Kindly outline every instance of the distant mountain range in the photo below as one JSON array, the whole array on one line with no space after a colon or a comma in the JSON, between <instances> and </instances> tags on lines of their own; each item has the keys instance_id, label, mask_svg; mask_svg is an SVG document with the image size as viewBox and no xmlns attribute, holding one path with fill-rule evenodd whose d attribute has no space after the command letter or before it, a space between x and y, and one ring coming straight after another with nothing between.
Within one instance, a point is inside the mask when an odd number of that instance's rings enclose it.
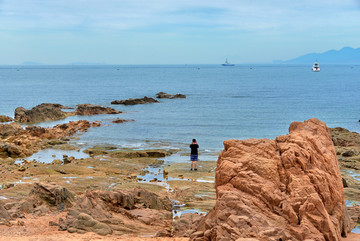
<instances>
[{"instance_id":1,"label":"distant mountain range","mask_svg":"<svg viewBox=\"0 0 360 241\"><path fill-rule=\"evenodd\" d=\"M278 60L272 61L275 63L280 63L301 64L312 64L317 60L319 63L324 64L360 64L360 48L355 49L350 47L345 47L340 50L331 50L321 53L311 53L292 59L284 61Z\"/></svg>"}]
</instances>

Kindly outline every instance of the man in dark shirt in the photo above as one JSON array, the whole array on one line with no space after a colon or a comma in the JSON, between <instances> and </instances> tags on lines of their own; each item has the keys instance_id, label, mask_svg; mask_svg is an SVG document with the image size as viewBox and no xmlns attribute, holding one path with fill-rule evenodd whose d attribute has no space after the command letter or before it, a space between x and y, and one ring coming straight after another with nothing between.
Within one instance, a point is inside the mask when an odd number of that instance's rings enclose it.
<instances>
[{"instance_id":1,"label":"man in dark shirt","mask_svg":"<svg viewBox=\"0 0 360 241\"><path fill-rule=\"evenodd\" d=\"M190 170L192 171L194 166L194 170L197 171L198 152L199 145L198 144L195 138L194 140L193 138L192 143L191 145L190 143L191 153L190 158L191 164L191 168Z\"/></svg>"}]
</instances>

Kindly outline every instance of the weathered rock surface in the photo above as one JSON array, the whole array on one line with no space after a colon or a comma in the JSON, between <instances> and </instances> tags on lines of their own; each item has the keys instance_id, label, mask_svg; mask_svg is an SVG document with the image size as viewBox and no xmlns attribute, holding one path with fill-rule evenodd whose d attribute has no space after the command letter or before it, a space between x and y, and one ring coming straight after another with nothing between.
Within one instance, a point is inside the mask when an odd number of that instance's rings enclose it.
<instances>
[{"instance_id":1,"label":"weathered rock surface","mask_svg":"<svg viewBox=\"0 0 360 241\"><path fill-rule=\"evenodd\" d=\"M90 232L94 232L101 235L113 234L125 234L149 233L153 234L157 231L165 227L170 225L172 205L170 199L166 197L162 198L155 194L141 189L135 189L133 190L98 191L87 191L84 195L80 197L77 203L68 213L65 220L59 220L60 229L79 233Z\"/></svg>"},{"instance_id":2,"label":"weathered rock surface","mask_svg":"<svg viewBox=\"0 0 360 241\"><path fill-rule=\"evenodd\" d=\"M22 123L34 123L50 121L58 120L63 119L69 116L78 115L86 115L109 114L118 114L122 112L109 107L99 106L101 105L83 104L77 105L77 109L75 111L67 112L63 111L63 109L73 109L59 104L47 103L43 103L29 110L22 107L15 108L15 121Z\"/></svg>"},{"instance_id":3,"label":"weathered rock surface","mask_svg":"<svg viewBox=\"0 0 360 241\"><path fill-rule=\"evenodd\" d=\"M7 202L1 205L0 206L0 220L4 221L5 223L11 220L18 218L24 218L24 214L31 214L37 216L42 216L55 211L63 211L67 209L72 206L75 201L75 195L64 187L61 187L55 184L35 183L32 188L28 197L19 201L13 202Z\"/></svg>"},{"instance_id":4,"label":"weathered rock surface","mask_svg":"<svg viewBox=\"0 0 360 241\"><path fill-rule=\"evenodd\" d=\"M71 207L74 203L76 199L74 194L67 189L63 187L61 187L55 184L35 183L31 191L30 192L29 196L34 199L38 199L43 201L49 205L49 206L56 207L60 210Z\"/></svg>"},{"instance_id":5,"label":"weathered rock surface","mask_svg":"<svg viewBox=\"0 0 360 241\"><path fill-rule=\"evenodd\" d=\"M3 115L0 115L0 122L9 122L14 120L11 118L11 117Z\"/></svg>"},{"instance_id":6,"label":"weathered rock surface","mask_svg":"<svg viewBox=\"0 0 360 241\"><path fill-rule=\"evenodd\" d=\"M182 98L186 98L186 95L182 94L176 94L174 95L163 92L160 92L156 94L157 96L155 97L160 99L163 98L171 99Z\"/></svg>"},{"instance_id":7,"label":"weathered rock surface","mask_svg":"<svg viewBox=\"0 0 360 241\"><path fill-rule=\"evenodd\" d=\"M123 112L121 112L109 107L99 106L101 105L85 104L79 104L81 105L77 105L77 108L75 112L75 115L89 115L106 114L118 114Z\"/></svg>"},{"instance_id":8,"label":"weathered rock surface","mask_svg":"<svg viewBox=\"0 0 360 241\"><path fill-rule=\"evenodd\" d=\"M338 127L336 128L330 128L332 139L334 143L336 152L341 168L347 168L356 170L360 170L360 134L355 132L351 132L344 128Z\"/></svg>"},{"instance_id":9,"label":"weathered rock surface","mask_svg":"<svg viewBox=\"0 0 360 241\"><path fill-rule=\"evenodd\" d=\"M197 229L196 235L191 236L193 240L235 240L239 238L255 238L261 240L340 240L349 230L349 219L345 212L345 206L341 175L338 165L335 151L329 130L324 123L316 119L311 119L304 122L295 122L290 125L288 135L280 136L273 140L264 139L235 140L229 140L224 142L225 147L218 160L216 172L216 184L217 196L216 205L201 222Z\"/></svg>"},{"instance_id":10,"label":"weathered rock surface","mask_svg":"<svg viewBox=\"0 0 360 241\"><path fill-rule=\"evenodd\" d=\"M184 213L180 218L175 220L173 223L174 230L173 233L174 236L183 237L190 237L194 232L195 234L196 229L200 222L200 221L205 217L196 213Z\"/></svg>"},{"instance_id":11,"label":"weathered rock surface","mask_svg":"<svg viewBox=\"0 0 360 241\"><path fill-rule=\"evenodd\" d=\"M77 131L85 131L92 126L98 126L98 124L92 125L94 124L84 120L80 120L78 121L73 121L68 123L56 125L55 127L51 128L45 128L37 126L29 126L24 129L17 123L4 124L0 124L0 157L13 157L13 158L29 156L41 149L43 149L52 146L54 140L56 140L74 135Z\"/></svg>"},{"instance_id":12,"label":"weathered rock surface","mask_svg":"<svg viewBox=\"0 0 360 241\"><path fill-rule=\"evenodd\" d=\"M152 103L158 103L160 102L150 97L146 97L146 96L143 98L138 98L134 99L132 98L125 100L116 100L111 102L111 104L131 105L143 104Z\"/></svg>"}]
</instances>

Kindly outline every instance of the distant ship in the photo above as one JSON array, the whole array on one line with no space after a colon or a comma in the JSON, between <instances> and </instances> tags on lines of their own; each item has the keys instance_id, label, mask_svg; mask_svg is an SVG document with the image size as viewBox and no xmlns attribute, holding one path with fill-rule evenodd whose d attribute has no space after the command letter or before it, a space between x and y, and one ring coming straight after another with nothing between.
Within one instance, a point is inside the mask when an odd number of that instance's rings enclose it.
<instances>
[{"instance_id":1,"label":"distant ship","mask_svg":"<svg viewBox=\"0 0 360 241\"><path fill-rule=\"evenodd\" d=\"M226 59L225 63L221 65L224 66L236 66L233 64L229 63L227 59Z\"/></svg>"},{"instance_id":2,"label":"distant ship","mask_svg":"<svg viewBox=\"0 0 360 241\"><path fill-rule=\"evenodd\" d=\"M316 61L313 66L312 69L314 72L320 72L320 68L318 62Z\"/></svg>"}]
</instances>

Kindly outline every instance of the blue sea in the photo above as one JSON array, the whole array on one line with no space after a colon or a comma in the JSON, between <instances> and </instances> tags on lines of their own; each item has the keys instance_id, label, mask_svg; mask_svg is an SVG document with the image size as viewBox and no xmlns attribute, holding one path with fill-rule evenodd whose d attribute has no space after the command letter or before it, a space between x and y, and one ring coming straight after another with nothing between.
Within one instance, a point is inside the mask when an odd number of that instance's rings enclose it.
<instances>
[{"instance_id":1,"label":"blue sea","mask_svg":"<svg viewBox=\"0 0 360 241\"><path fill-rule=\"evenodd\" d=\"M220 152L223 148L223 141L229 139L268 138L272 139L277 136L287 134L290 123L294 121L302 121L315 117L325 122L330 127L340 126L356 132L360 132L360 99L359 95L360 85L360 65L321 65L321 72L316 73L311 71L311 65L237 65L233 67L225 67L218 65L141 65L127 66L103 65L101 66L0 66L1 93L0 98L0 114L13 116L15 108L20 106L30 108L42 103L58 103L72 107L86 103L108 106L126 112L118 115L106 115L71 117L64 120L38 124L42 126L51 126L73 120L86 119L93 121L102 121L102 126L78 135L77 144L87 146L102 144L111 144L123 148L172 148L187 149L193 137L198 140L201 152L208 153ZM186 95L187 99L161 99L160 103L130 106L110 105L111 101L132 98L153 97L161 91L173 94L181 93ZM117 124L110 122L117 117L124 119L134 119L135 121L122 124Z\"/></svg>"}]
</instances>

